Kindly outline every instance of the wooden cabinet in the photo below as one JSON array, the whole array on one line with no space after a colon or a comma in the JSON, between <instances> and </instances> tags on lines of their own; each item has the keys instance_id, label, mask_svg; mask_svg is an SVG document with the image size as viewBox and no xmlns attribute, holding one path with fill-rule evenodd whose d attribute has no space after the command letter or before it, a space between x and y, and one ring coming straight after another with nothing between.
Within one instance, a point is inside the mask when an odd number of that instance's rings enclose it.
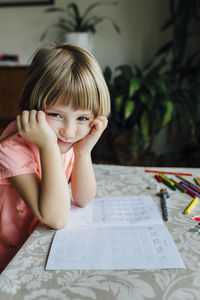
<instances>
[{"instance_id":1,"label":"wooden cabinet","mask_svg":"<svg viewBox=\"0 0 200 300\"><path fill-rule=\"evenodd\" d=\"M14 120L18 112L18 104L20 96L23 86L28 69L28 67L26 66L0 66L0 131L7 126L7 125L10 121Z\"/></svg>"}]
</instances>

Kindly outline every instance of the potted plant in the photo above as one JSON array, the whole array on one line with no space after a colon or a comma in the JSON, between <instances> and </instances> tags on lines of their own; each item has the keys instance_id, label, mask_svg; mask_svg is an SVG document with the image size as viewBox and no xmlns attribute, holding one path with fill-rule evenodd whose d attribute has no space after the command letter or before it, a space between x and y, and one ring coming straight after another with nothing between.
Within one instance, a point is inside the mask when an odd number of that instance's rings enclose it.
<instances>
[{"instance_id":1,"label":"potted plant","mask_svg":"<svg viewBox=\"0 0 200 300\"><path fill-rule=\"evenodd\" d=\"M140 68L136 66L125 65L117 67L113 75L109 66L105 69L104 74L110 91L112 108L112 112L110 118L105 140L108 144L107 151L110 152L110 157L114 163L140 165L171 165L182 166L193 156L187 154L195 151L199 154L200 133L200 70L200 50L193 50L187 57L185 54L191 36L198 35L200 20L199 11L200 5L198 0L189 1L185 0L177 0L175 1L169 1L171 14L170 17L163 26L163 30L173 27L173 32L172 39L164 45L161 48L144 68ZM169 152L158 157L152 151L152 147L155 135L164 128L166 128L166 144L174 144L183 140L186 145L192 145L192 147L186 147L184 152L180 153L180 149ZM96 153L104 152L96 149ZM102 150L107 148L103 145Z\"/></svg>"},{"instance_id":2,"label":"potted plant","mask_svg":"<svg viewBox=\"0 0 200 300\"><path fill-rule=\"evenodd\" d=\"M143 68L139 68L138 66L133 67L128 65L124 65L117 67L113 76L111 70L108 66L104 72L105 79L108 85L111 97L111 114L107 131L107 141L109 145L108 147L112 154L111 155L114 159L116 163L125 164L134 164L135 161L142 160L145 153L151 153L151 150L154 136L172 120L174 104L169 97L165 78L163 74L163 69L166 63L164 59L158 63L153 64L153 62Z\"/></svg>"},{"instance_id":3,"label":"potted plant","mask_svg":"<svg viewBox=\"0 0 200 300\"><path fill-rule=\"evenodd\" d=\"M116 1L112 1L108 2L96 2L91 4L81 13L78 6L74 1L66 5L66 8L59 7L55 7L49 8L44 11L47 13L55 13L60 12L62 15L55 24L50 25L43 33L40 40L44 40L48 33L51 29L56 27L62 30L62 32L66 34L66 38L67 42L74 43L84 47L89 48L88 46L91 42L91 48L93 48L92 44L93 42L93 34L96 33L98 24L106 20L110 22L113 26L116 32L120 34L120 30L116 23L110 17L106 16L101 16L91 15L91 12L97 7L101 5L115 5L118 3Z\"/></svg>"}]
</instances>

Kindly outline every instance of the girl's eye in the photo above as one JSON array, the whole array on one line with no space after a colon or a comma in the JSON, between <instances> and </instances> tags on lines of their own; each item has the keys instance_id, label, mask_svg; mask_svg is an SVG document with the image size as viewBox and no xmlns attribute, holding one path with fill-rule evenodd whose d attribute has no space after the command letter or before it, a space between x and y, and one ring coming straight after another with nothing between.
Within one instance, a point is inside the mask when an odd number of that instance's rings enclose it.
<instances>
[{"instance_id":1,"label":"girl's eye","mask_svg":"<svg viewBox=\"0 0 200 300\"><path fill-rule=\"evenodd\" d=\"M88 121L89 119L89 118L82 116L78 118L78 121Z\"/></svg>"},{"instance_id":2,"label":"girl's eye","mask_svg":"<svg viewBox=\"0 0 200 300\"><path fill-rule=\"evenodd\" d=\"M57 119L62 119L62 116L60 114L56 113L47 113L47 115L51 116Z\"/></svg>"}]
</instances>

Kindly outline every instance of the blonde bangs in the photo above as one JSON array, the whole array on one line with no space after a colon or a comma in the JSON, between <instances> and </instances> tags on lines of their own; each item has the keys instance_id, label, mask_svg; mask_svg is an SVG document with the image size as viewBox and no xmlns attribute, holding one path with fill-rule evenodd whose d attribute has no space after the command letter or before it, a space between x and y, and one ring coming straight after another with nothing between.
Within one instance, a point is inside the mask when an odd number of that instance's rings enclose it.
<instances>
[{"instance_id":1,"label":"blonde bangs","mask_svg":"<svg viewBox=\"0 0 200 300\"><path fill-rule=\"evenodd\" d=\"M80 108L86 110L92 111L95 116L108 116L110 112L110 97L109 92L100 67L98 63L92 55L82 48L67 44L64 44L53 47L42 49L38 51L33 60L24 86L19 105L20 110L43 109L48 106L52 106L58 103L66 106L70 104L76 109Z\"/></svg>"},{"instance_id":2,"label":"blonde bangs","mask_svg":"<svg viewBox=\"0 0 200 300\"><path fill-rule=\"evenodd\" d=\"M49 91L45 101L42 103L46 106L52 106L55 104L67 105L71 104L74 109L78 109L89 110L93 112L94 116L98 116L103 115L108 116L110 112L110 108L109 93L103 77L98 80L91 74L93 73L83 70L80 73L80 68L77 73L74 69L70 77L69 75L65 78L63 80L59 80L59 84L54 84Z\"/></svg>"}]
</instances>

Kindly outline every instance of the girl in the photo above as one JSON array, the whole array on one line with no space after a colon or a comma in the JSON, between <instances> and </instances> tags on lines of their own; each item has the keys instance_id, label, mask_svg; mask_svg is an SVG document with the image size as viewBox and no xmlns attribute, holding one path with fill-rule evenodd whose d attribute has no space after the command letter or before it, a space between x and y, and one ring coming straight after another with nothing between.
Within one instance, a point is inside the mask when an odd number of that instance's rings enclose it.
<instances>
[{"instance_id":1,"label":"girl","mask_svg":"<svg viewBox=\"0 0 200 300\"><path fill-rule=\"evenodd\" d=\"M68 44L60 44L39 50L33 59L22 93L19 105L20 113L15 120L4 130L1 139L17 131L17 133L0 144L0 270L3 270L25 241L39 221L54 229L59 229L65 227L69 221L70 201L70 195L68 181L71 180L71 190L73 199L76 204L82 207L86 206L96 195L96 184L91 157L91 152L107 125L107 117L110 112L110 102L109 93L100 68L93 56L84 49Z\"/></svg>"}]
</instances>

